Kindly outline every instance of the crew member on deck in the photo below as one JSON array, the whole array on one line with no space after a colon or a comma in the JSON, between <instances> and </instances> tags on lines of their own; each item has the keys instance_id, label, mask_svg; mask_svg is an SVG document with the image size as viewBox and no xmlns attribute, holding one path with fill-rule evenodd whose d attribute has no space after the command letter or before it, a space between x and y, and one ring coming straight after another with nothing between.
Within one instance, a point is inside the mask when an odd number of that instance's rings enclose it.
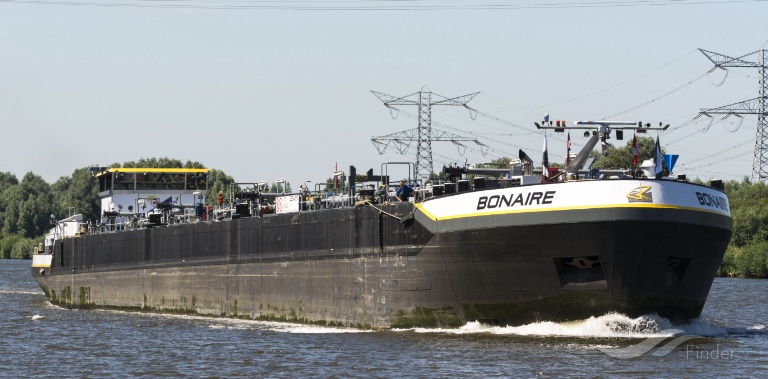
<instances>
[{"instance_id":1,"label":"crew member on deck","mask_svg":"<svg viewBox=\"0 0 768 379\"><path fill-rule=\"evenodd\" d=\"M411 187L405 184L403 180L399 181L399 186L396 191L395 198L399 201L408 201L411 196L413 195L414 191Z\"/></svg>"}]
</instances>

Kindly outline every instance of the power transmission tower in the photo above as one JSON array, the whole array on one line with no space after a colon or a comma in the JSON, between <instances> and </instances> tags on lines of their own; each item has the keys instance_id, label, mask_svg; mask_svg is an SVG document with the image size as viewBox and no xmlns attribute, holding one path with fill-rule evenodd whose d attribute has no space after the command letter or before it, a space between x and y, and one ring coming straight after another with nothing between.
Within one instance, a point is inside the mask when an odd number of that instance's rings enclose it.
<instances>
[{"instance_id":1,"label":"power transmission tower","mask_svg":"<svg viewBox=\"0 0 768 379\"><path fill-rule=\"evenodd\" d=\"M390 142L395 142L401 154L404 154L411 142L416 141L417 145L416 160L414 170L414 178L426 180L433 171L432 147L432 141L451 141L458 145L458 141L473 141L481 145L477 140L439 131L433 131L431 124L431 111L433 106L442 105L467 107L467 103L478 94L478 92L452 98L447 98L427 90L422 90L406 96L397 97L374 91L370 91L378 97L390 111L395 110L394 106L406 105L410 106L415 105L418 109L418 127L414 129L379 137L372 137L372 141L381 154ZM436 101L432 100L433 95L441 99Z\"/></svg>"},{"instance_id":2,"label":"power transmission tower","mask_svg":"<svg viewBox=\"0 0 768 379\"><path fill-rule=\"evenodd\" d=\"M744 114L757 114L757 125L752 174L752 181L768 180L768 122L766 118L768 114L768 71L766 70L768 51L763 49L738 57L732 57L710 51L699 49L715 66L712 70L719 68L724 70L730 67L759 68L759 97L711 109L702 109L701 114L705 115L718 114L735 115L739 117ZM747 59L754 55L757 59L756 61Z\"/></svg>"}]
</instances>

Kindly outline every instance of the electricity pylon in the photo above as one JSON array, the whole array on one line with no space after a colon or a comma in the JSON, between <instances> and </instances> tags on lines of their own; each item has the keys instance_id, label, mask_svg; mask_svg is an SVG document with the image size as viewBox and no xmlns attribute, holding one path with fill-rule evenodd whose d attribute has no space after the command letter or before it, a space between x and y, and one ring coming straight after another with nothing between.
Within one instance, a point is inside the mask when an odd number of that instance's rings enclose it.
<instances>
[{"instance_id":1,"label":"electricity pylon","mask_svg":"<svg viewBox=\"0 0 768 379\"><path fill-rule=\"evenodd\" d=\"M436 141L450 141L458 145L458 141L472 141L481 145L476 139L469 138L440 131L433 131L431 124L431 106L442 105L467 107L467 103L479 93L474 93L452 98L445 97L427 90L422 90L406 96L397 97L374 91L370 91L375 95L392 111L394 106L409 105L415 105L418 109L418 127L414 129L379 137L372 137L372 141L381 154L391 142L395 142L401 154L404 154L411 141L417 141L416 159L414 169L414 177L418 179L427 180L433 171L433 164L431 142ZM435 101L431 100L433 95L442 99ZM383 149L378 148L383 145Z\"/></svg>"},{"instance_id":2,"label":"electricity pylon","mask_svg":"<svg viewBox=\"0 0 768 379\"><path fill-rule=\"evenodd\" d=\"M768 179L768 123L766 119L768 115L768 71L766 70L768 51L763 49L738 57L732 57L710 51L699 49L715 66L712 70L719 68L724 70L730 67L759 68L759 97L715 108L701 110L702 115L718 114L735 115L739 117L743 114L757 114L757 127L753 161L752 181L760 181ZM758 60L747 60L754 54Z\"/></svg>"}]
</instances>

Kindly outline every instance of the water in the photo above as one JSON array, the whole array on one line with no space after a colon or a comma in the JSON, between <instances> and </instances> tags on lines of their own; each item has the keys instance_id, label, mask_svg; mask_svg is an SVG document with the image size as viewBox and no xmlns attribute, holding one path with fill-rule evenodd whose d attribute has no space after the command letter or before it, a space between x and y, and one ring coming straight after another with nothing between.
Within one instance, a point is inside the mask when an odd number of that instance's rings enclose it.
<instances>
[{"instance_id":1,"label":"water","mask_svg":"<svg viewBox=\"0 0 768 379\"><path fill-rule=\"evenodd\" d=\"M573 323L539 323L516 327L493 327L475 323L453 330L414 329L387 331L367 331L264 322L108 311L67 310L50 305L30 275L30 261L0 260L0 377L122 378L127 377L388 377L518 377L541 378L584 377L762 377L768 376L768 280L716 279L702 318L685 325L673 325L663 318L652 316L633 319L615 313ZM633 357L621 359L610 356L627 348ZM650 346L650 350L638 353L637 346Z\"/></svg>"}]
</instances>

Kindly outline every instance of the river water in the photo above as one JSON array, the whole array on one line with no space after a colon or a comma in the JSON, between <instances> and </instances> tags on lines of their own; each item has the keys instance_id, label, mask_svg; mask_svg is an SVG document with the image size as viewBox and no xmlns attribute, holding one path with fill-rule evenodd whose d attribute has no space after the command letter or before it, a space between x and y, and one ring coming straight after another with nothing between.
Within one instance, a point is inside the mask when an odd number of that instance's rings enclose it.
<instances>
[{"instance_id":1,"label":"river water","mask_svg":"<svg viewBox=\"0 0 768 379\"><path fill-rule=\"evenodd\" d=\"M716 279L701 318L685 325L672 325L666 320L652 315L634 319L615 313L572 323L538 323L517 327L493 327L475 323L453 330L411 329L407 330L371 331L254 321L95 310L68 310L50 305L30 274L30 261L0 259L0 377L124 378L129 377L187 377L202 378L225 377L441 377L515 377L542 378L589 377L768 377L768 280Z\"/></svg>"}]
</instances>

